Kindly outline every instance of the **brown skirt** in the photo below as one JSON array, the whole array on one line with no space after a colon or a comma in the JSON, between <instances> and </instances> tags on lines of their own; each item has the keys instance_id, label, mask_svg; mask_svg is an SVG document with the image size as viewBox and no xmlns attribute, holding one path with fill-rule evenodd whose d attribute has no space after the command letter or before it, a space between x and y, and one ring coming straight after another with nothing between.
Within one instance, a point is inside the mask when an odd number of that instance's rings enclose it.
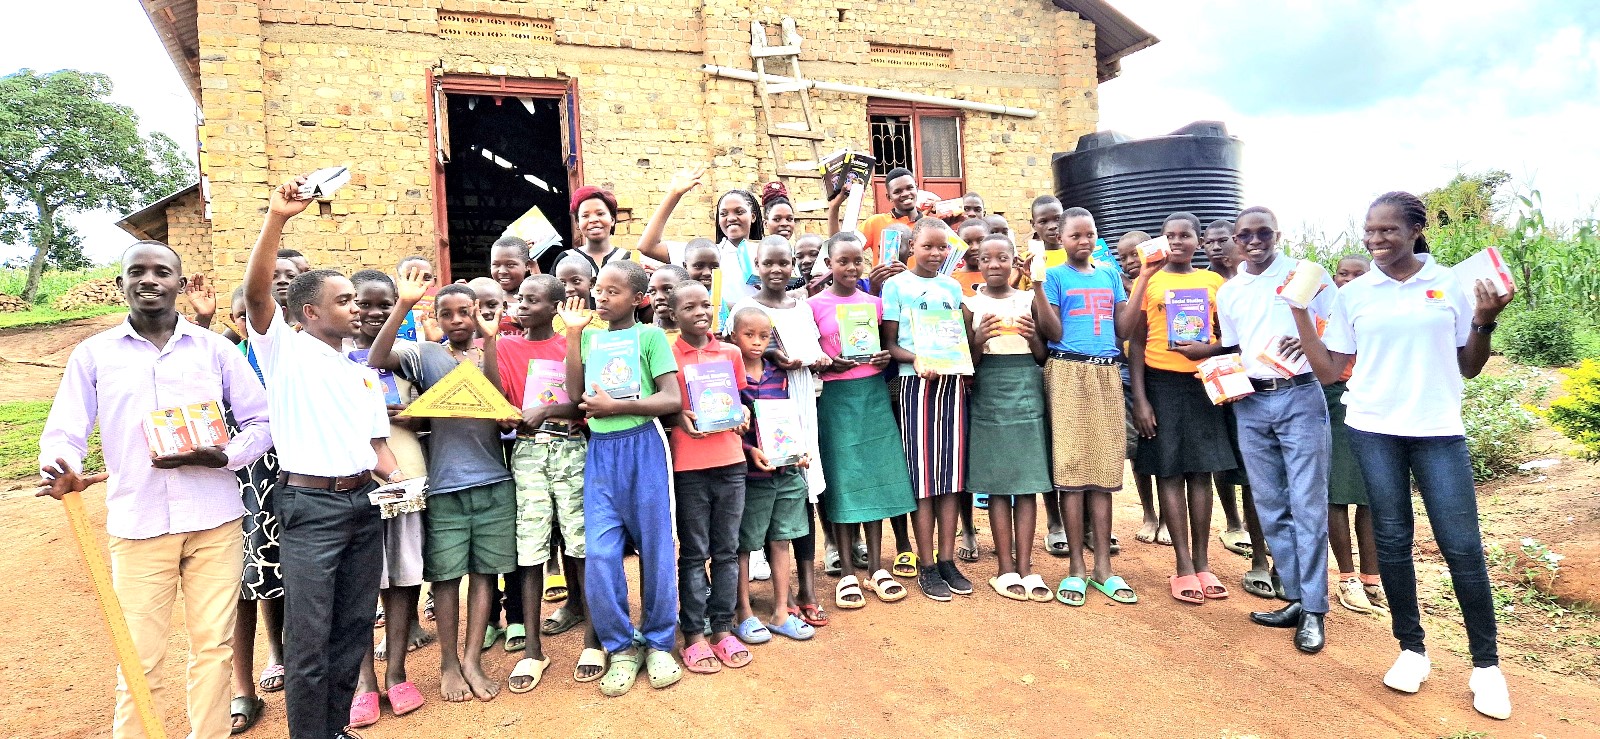
<instances>
[{"instance_id":1,"label":"brown skirt","mask_svg":"<svg viewBox=\"0 0 1600 739\"><path fill-rule=\"evenodd\" d=\"M1125 413L1120 373L1116 365L1099 365L1062 359L1050 358L1045 365L1044 378L1050 410L1052 481L1056 490L1116 492L1122 488L1125 453Z\"/></svg>"}]
</instances>

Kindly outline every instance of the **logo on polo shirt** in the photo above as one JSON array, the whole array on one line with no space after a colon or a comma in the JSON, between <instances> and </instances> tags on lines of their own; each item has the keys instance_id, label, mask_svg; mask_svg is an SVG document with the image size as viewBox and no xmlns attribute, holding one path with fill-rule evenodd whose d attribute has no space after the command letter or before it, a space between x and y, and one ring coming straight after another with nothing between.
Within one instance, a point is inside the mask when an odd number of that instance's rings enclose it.
<instances>
[{"instance_id":1,"label":"logo on polo shirt","mask_svg":"<svg viewBox=\"0 0 1600 739\"><path fill-rule=\"evenodd\" d=\"M1435 289L1429 289L1424 292L1425 303L1432 305L1442 305L1445 301L1445 292Z\"/></svg>"}]
</instances>

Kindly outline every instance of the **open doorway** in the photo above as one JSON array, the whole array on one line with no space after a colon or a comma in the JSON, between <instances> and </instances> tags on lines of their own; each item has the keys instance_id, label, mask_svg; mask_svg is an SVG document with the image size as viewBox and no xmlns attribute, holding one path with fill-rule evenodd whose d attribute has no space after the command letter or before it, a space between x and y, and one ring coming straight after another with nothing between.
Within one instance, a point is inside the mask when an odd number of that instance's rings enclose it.
<instances>
[{"instance_id":1,"label":"open doorway","mask_svg":"<svg viewBox=\"0 0 1600 739\"><path fill-rule=\"evenodd\" d=\"M441 158L443 203L439 202L448 252L448 276L453 281L488 275L489 248L511 223L537 206L566 244L572 232L568 207L572 183L570 164L576 166L575 149L565 134L567 109L561 96L520 95L516 93L456 92L447 84L440 94L441 142L449 156ZM552 259L559 247L554 247L545 256Z\"/></svg>"}]
</instances>

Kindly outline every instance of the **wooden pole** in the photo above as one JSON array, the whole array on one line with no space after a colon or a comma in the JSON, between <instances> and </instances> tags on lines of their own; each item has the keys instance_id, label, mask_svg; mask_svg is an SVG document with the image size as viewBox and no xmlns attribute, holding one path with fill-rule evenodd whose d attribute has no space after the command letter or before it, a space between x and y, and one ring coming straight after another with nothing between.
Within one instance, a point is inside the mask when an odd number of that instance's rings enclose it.
<instances>
[{"instance_id":1,"label":"wooden pole","mask_svg":"<svg viewBox=\"0 0 1600 739\"><path fill-rule=\"evenodd\" d=\"M89 523L80 493L72 492L61 496L67 516L111 635L122 677L133 700L146 734L150 739L165 739L164 727L156 711L142 665L134 645L119 601L112 587L110 570Z\"/></svg>"}]
</instances>

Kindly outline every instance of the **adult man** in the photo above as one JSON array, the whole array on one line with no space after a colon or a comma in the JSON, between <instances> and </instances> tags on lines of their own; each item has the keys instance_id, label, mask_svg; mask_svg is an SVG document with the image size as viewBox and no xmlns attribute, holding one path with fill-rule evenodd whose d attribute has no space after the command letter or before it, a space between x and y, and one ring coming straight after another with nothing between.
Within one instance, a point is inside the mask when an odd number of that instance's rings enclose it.
<instances>
[{"instance_id":1,"label":"adult man","mask_svg":"<svg viewBox=\"0 0 1600 739\"><path fill-rule=\"evenodd\" d=\"M187 682L187 704L192 736L204 739L230 735L229 687L235 607L243 565L241 519L245 512L233 472L259 459L272 445L265 393L244 356L224 339L185 320L175 309L176 298L187 286L178 255L163 243L145 240L126 250L117 282L130 308L126 321L83 342L72 352L40 441L43 484L38 494L58 498L109 478L106 500L113 587L123 608L133 642L158 707L164 687L155 670L165 658L172 606L181 587L191 656ZM230 405L239 428L225 446L204 446L192 451L151 458L142 423L154 411L210 401ZM140 737L146 734L123 681L118 682L113 737ZM90 433L98 421L107 473L85 476L82 467Z\"/></svg>"},{"instance_id":2,"label":"adult man","mask_svg":"<svg viewBox=\"0 0 1600 739\"><path fill-rule=\"evenodd\" d=\"M275 437L280 470L278 501L283 530L281 565L286 590L285 619L286 707L291 735L299 739L332 739L349 735L346 726L362 659L369 645L382 563L380 515L365 495L375 487L373 476L394 482L404 478L386 444L389 426L381 384L375 372L344 357L343 342L357 334L360 323L353 284L334 270L314 270L298 275L288 288L287 307L303 330L291 329L275 301L272 285L279 241L287 221L310 203L298 198L299 180L282 185L273 193L261 235L251 254L244 281L249 340L265 378L271 412L280 420Z\"/></svg>"}]
</instances>

